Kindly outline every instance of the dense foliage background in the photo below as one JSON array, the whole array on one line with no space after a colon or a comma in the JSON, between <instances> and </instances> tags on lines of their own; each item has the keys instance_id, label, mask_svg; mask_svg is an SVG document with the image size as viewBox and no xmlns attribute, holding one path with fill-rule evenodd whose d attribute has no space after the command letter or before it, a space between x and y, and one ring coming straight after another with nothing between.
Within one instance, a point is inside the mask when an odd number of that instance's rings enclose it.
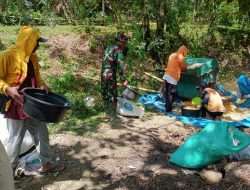
<instances>
[{"instance_id":1,"label":"dense foliage background","mask_svg":"<svg viewBox=\"0 0 250 190\"><path fill-rule=\"evenodd\" d=\"M20 25L25 24L54 26L59 24L82 25L104 25L117 24L119 29L123 29L127 23L134 23L134 26L141 26L136 29L138 40L142 40L143 46L155 62L154 67L160 66L165 63L167 56L174 49L176 49L180 42L186 42L193 48L192 56L215 56L213 47L220 48L225 48L228 50L233 50L241 45L246 46L249 42L250 5L248 0L206 0L172 0L168 1L160 0L139 0L135 1L131 0L39 0L26 0L22 1L18 0L0 0L0 23L3 25ZM199 29L200 33L194 32Z\"/></svg>"},{"instance_id":2,"label":"dense foliage background","mask_svg":"<svg viewBox=\"0 0 250 190\"><path fill-rule=\"evenodd\" d=\"M168 56L177 49L181 43L186 43L190 48L190 57L211 57L217 59L221 65L219 80L223 81L234 78L240 73L249 72L250 68L250 4L248 0L137 0L22 0L0 0L0 26L17 26L27 24L40 27L44 26L42 33L46 35L50 30L50 34L71 33L80 36L84 43L88 42L90 53L80 52L75 57L63 52L67 52L67 46L56 50L56 56L50 52L51 56L42 56L41 63L51 62L43 65L47 79L57 92L63 94L72 100L76 105L72 113L74 117L68 117L70 125L77 127L76 123L102 112L101 103L97 103L94 107L88 107L83 99L93 95L96 101L100 102L100 97L97 92L100 87L82 77L84 72L88 71L87 75L97 76L103 49L113 42L115 34L120 31L124 31L130 36L129 51L126 61L128 65L126 70L130 85L137 86L143 85L143 87L157 90L159 83L146 77L143 72L148 71L162 78L162 70L165 66ZM63 65L63 71L55 77L48 70L52 64L55 68L57 62ZM4 49L14 42L14 38L8 41L2 34L0 38L0 49ZM96 118L88 122L97 122ZM66 27L58 29L62 24ZM50 47L49 51L55 51Z\"/></svg>"}]
</instances>

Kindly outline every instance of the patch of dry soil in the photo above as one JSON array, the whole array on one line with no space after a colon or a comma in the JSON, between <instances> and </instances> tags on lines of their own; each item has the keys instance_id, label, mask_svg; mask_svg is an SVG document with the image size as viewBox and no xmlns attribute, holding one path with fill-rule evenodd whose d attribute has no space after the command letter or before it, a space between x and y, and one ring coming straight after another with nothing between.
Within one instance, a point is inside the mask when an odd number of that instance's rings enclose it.
<instances>
[{"instance_id":1,"label":"patch of dry soil","mask_svg":"<svg viewBox=\"0 0 250 190\"><path fill-rule=\"evenodd\" d=\"M250 189L250 182L249 178L250 168L250 161L235 162L231 163L219 162L212 166L223 171L224 179L218 184L214 186L207 185L200 177L197 170L191 170L183 168L170 164L168 160L171 154L191 135L201 129L186 125L181 122L158 113L149 116L145 116L143 119L121 118L114 123L104 123L98 126L98 131L89 135L83 136L77 136L67 133L51 135L51 143L54 156L60 158L61 161L65 163L66 167L65 172L50 174L46 176L24 177L15 182L18 189L31 190L81 190L85 189L90 190L102 189L107 190L114 189L125 190L156 189L160 190L171 189L238 189ZM250 134L250 129L245 129L246 133Z\"/></svg>"}]
</instances>

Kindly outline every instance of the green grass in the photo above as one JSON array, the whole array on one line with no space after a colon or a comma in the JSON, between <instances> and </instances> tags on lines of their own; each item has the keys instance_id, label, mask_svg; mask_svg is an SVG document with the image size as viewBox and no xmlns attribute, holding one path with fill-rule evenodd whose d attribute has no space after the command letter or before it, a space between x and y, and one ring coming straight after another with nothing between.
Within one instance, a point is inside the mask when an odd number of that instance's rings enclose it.
<instances>
[{"instance_id":1,"label":"green grass","mask_svg":"<svg viewBox=\"0 0 250 190\"><path fill-rule=\"evenodd\" d=\"M17 35L18 33L19 28L18 27L10 26L6 26L4 27L0 27L0 41L1 39L3 46L4 44L4 49L15 44Z\"/></svg>"},{"instance_id":2,"label":"green grass","mask_svg":"<svg viewBox=\"0 0 250 190\"><path fill-rule=\"evenodd\" d=\"M143 48L143 44L140 40L140 31L137 25L127 24L121 26L117 25L107 26L94 26L90 25L68 26L67 25L51 27L47 26L35 26L41 32L41 36L47 38L69 36L76 38L84 38L90 47L95 50L94 53L86 51L77 57L73 57L67 52L67 48L57 50L63 53L58 56L54 56L51 51L55 48L42 43L37 53L40 59L41 72L47 83L52 87L53 91L68 98L74 105L71 111L68 111L63 121L56 124L49 124L49 129L51 133L67 131L80 135L88 135L96 132L100 123L105 122L105 115L103 110L99 83L82 77L78 73L79 71L87 73L88 76L99 77L100 63L101 60L100 55L99 42L98 37L105 37L105 45L113 43L113 37L116 32L122 30L131 35L132 38L129 43L130 50L126 61L128 66L126 70L127 77L130 85L143 87L158 91L161 85L158 81L144 76L143 71L153 67L149 64L148 57ZM224 48L222 44L224 43L223 38L219 33L215 33L215 41L211 42L207 36L208 26L204 25L202 27L195 25L183 25L181 28L181 34L191 41L191 56L195 57L200 56L202 57L207 55L207 46L211 45L223 55ZM0 26L0 48L3 49L15 44L16 38L19 30L19 26ZM220 73L220 81L225 81L234 78L238 72L231 71L227 68L223 68ZM226 56L221 58L232 60L234 57L236 65L238 61L246 60L240 53L241 49L237 49ZM88 107L85 102L86 97L93 97L95 100L95 105L92 107ZM150 114L156 110L146 107L145 114ZM155 28L155 24L151 23L152 28ZM58 73L54 74L55 70ZM176 51L176 49L171 51Z\"/></svg>"},{"instance_id":3,"label":"green grass","mask_svg":"<svg viewBox=\"0 0 250 190\"><path fill-rule=\"evenodd\" d=\"M102 104L100 94L99 84L93 82L93 81L82 78L79 76L74 76L74 73L77 68L77 59L70 57L65 54L65 57L51 57L50 52L50 47L42 43L37 53L40 59L41 71L47 83L52 87L53 91L66 97L74 104L72 110L67 113L63 121L57 124L49 124L49 129L52 133L60 131L70 131L77 134L81 134L92 133L96 131L96 127L103 121L102 119L105 115L103 112ZM40 26L34 27L39 30L42 36L48 38L61 35L79 36L83 34L85 30L85 26L58 26L54 27ZM19 26L8 26L6 27L0 27L0 35L5 37L1 39L4 49L14 44L19 30ZM54 67L56 62L60 62L62 71L59 76L55 76L47 70ZM95 107L88 107L85 102L85 98L90 96L95 98ZM96 29L91 32L99 32L101 31L98 26L96 31ZM82 68L86 70L88 68Z\"/></svg>"},{"instance_id":4,"label":"green grass","mask_svg":"<svg viewBox=\"0 0 250 190\"><path fill-rule=\"evenodd\" d=\"M73 116L69 113L67 113L63 121L59 123L51 124L49 124L49 132L52 133L59 133L65 131L70 132L77 135L91 135L92 133L96 133L98 129L98 125L101 123L106 122L105 117L107 116L103 113L101 112L97 115L88 117L88 118L83 119L79 119L75 117L71 117Z\"/></svg>"}]
</instances>

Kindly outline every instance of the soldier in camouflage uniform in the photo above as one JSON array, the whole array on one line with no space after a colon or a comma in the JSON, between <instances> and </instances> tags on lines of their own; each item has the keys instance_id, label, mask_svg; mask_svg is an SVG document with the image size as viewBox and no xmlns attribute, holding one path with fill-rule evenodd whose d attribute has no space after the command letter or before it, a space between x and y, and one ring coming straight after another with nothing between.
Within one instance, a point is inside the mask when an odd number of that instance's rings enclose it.
<instances>
[{"instance_id":1,"label":"soldier in camouflage uniform","mask_svg":"<svg viewBox=\"0 0 250 190\"><path fill-rule=\"evenodd\" d=\"M123 68L124 50L126 50L127 46L126 47L128 38L123 34L119 34L116 38L117 44L111 46L106 49L105 54L102 60L101 79L101 89L102 97L104 104L104 108L107 113L112 115L116 114L116 106L118 93L117 90L117 82L116 75L118 72L120 79L121 83L123 86L127 86L127 82L125 77L124 74Z\"/></svg>"}]
</instances>

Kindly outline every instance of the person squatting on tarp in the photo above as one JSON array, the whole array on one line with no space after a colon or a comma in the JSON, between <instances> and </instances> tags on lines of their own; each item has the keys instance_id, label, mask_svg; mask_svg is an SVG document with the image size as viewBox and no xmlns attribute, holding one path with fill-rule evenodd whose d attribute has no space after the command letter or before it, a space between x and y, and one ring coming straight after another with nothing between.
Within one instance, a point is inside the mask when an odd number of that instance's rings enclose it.
<instances>
[{"instance_id":1,"label":"person squatting on tarp","mask_svg":"<svg viewBox=\"0 0 250 190\"><path fill-rule=\"evenodd\" d=\"M166 112L171 112L172 110L172 106L176 98L177 94L177 84L180 79L181 73L183 71L187 69L196 69L201 67L203 65L200 63L196 63L189 66L185 66L185 58L187 55L189 50L185 45L181 45L178 50L177 52L173 53L169 56L168 62L166 66L165 73L163 77L163 79L165 82L165 94L164 92L166 103L165 101Z\"/></svg>"},{"instance_id":2,"label":"person squatting on tarp","mask_svg":"<svg viewBox=\"0 0 250 190\"><path fill-rule=\"evenodd\" d=\"M20 91L26 87L40 88L49 91L49 87L45 83L40 74L40 69L36 52L39 47L39 42L48 41L40 36L39 32L30 26L22 26L17 37L16 45L0 53L0 61L1 65L0 72L0 92L12 98L4 116L7 121L7 127L9 135L6 147L6 150L10 160L14 172L17 165L21 147L26 130L28 130L32 137L39 155L42 165L39 171L43 173L55 171L60 171L64 169L64 165L55 162L52 158L49 143L49 138L48 129L46 123L30 118L23 113L22 108L24 100Z\"/></svg>"},{"instance_id":3,"label":"person squatting on tarp","mask_svg":"<svg viewBox=\"0 0 250 190\"><path fill-rule=\"evenodd\" d=\"M199 85L199 86L195 87L201 92L201 97L202 101L200 111L201 109L201 115L202 117L206 117L207 115L213 119L214 120L220 119L220 118L223 114L225 110L222 99L218 92L215 90L211 88L209 88L209 86L206 82L202 81L201 81Z\"/></svg>"},{"instance_id":4,"label":"person squatting on tarp","mask_svg":"<svg viewBox=\"0 0 250 190\"><path fill-rule=\"evenodd\" d=\"M105 111L112 116L116 116L117 96L118 96L117 87L117 73L118 73L121 83L124 87L128 85L124 72L123 68L124 64L123 59L124 61L124 56L126 56L128 48L127 49L127 45L128 37L123 33L121 33L117 35L116 40L116 44L110 46L106 49L104 57L102 58L101 79L101 92Z\"/></svg>"},{"instance_id":5,"label":"person squatting on tarp","mask_svg":"<svg viewBox=\"0 0 250 190\"><path fill-rule=\"evenodd\" d=\"M250 98L250 81L247 76L248 75L240 75L237 80L238 87L237 90L237 99L236 103L240 104L245 102L247 98Z\"/></svg>"}]
</instances>

